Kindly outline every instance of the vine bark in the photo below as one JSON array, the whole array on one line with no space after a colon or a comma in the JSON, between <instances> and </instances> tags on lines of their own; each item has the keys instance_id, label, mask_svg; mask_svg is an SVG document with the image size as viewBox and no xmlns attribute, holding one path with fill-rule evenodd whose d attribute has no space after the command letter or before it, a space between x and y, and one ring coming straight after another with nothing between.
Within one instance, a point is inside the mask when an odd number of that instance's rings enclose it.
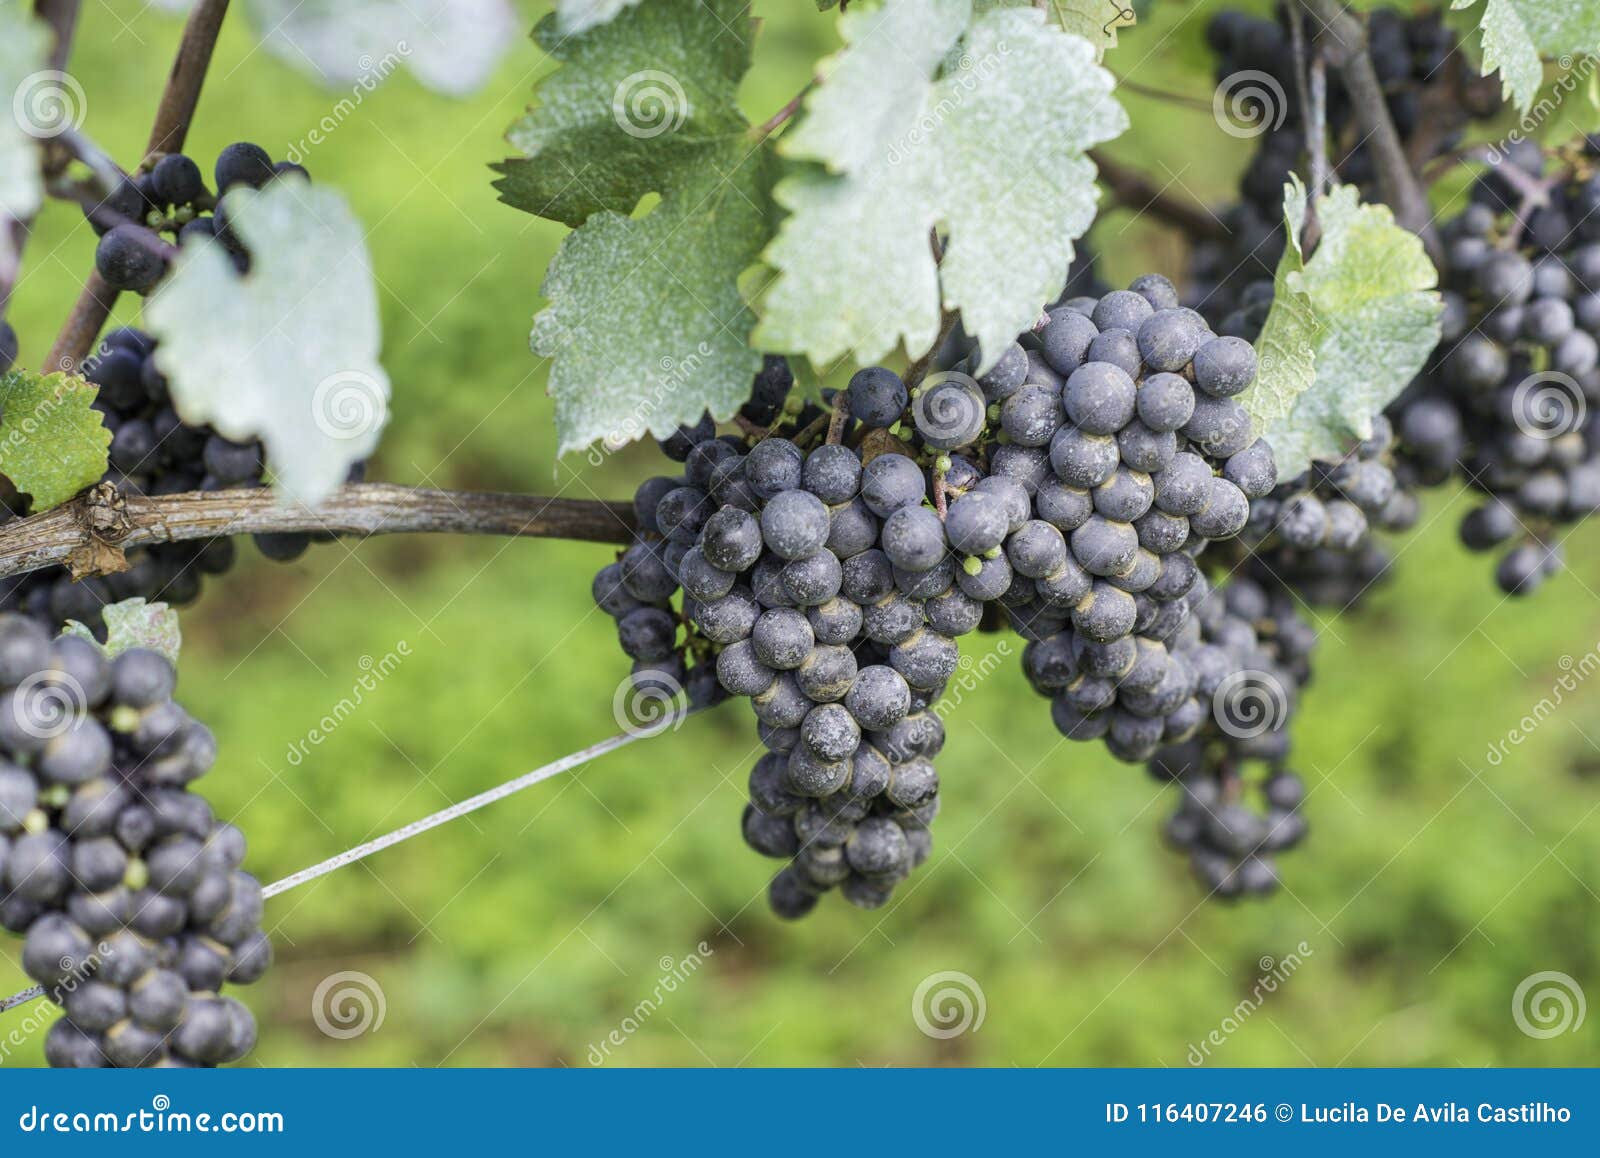
<instances>
[{"instance_id":1,"label":"vine bark","mask_svg":"<svg viewBox=\"0 0 1600 1158\"><path fill-rule=\"evenodd\" d=\"M362 536L397 533L447 533L554 538L622 545L631 542L636 525L632 504L520 494L436 490L375 483L346 485L317 508L285 504L270 488L195 492L159 497L121 495L110 484L101 484L58 508L0 526L0 578L63 564L79 575L121 570L124 550L161 543L200 540L250 533L312 532Z\"/></svg>"}]
</instances>

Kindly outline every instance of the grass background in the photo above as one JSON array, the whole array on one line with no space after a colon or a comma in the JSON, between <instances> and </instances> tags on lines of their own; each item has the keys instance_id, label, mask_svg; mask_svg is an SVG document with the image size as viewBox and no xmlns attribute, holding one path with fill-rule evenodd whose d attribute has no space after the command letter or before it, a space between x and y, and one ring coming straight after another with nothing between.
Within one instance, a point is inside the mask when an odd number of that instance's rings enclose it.
<instances>
[{"instance_id":1,"label":"grass background","mask_svg":"<svg viewBox=\"0 0 1600 1158\"><path fill-rule=\"evenodd\" d=\"M1296 727L1296 765L1310 785L1311 839L1282 862L1288 889L1265 905L1210 905L1156 836L1169 802L1143 772L1061 740L1012 659L959 706L940 763L945 799L932 860L885 911L858 913L834 899L798 926L772 919L761 895L772 866L746 850L737 832L745 777L757 753L749 711L737 702L268 904L279 964L244 996L263 1025L258 1065L586 1065L672 966L705 942L706 962L609 1051L608 1065L1177 1065L1250 994L1266 959L1299 951L1305 964L1210 1054L1223 1065L1540 1065L1594 1062L1597 1017L1576 1033L1535 1041L1514 1026L1511 994L1529 973L1560 969L1600 998L1600 685L1584 685L1497 768L1484 755L1600 638L1600 566L1589 530L1568 541L1571 570L1527 603L1502 600L1485 559L1465 555L1453 537L1463 495L1431 495L1421 529L1404 542L1396 581L1357 615L1323 619L1318 674ZM289 567L250 558L187 612L179 694L219 735L223 756L204 789L251 837L250 869L268 881L613 733L612 695L625 668L608 621L589 606L589 578L609 549L556 542L415 538L323 546ZM633 448L599 466L555 462L551 404L526 338L542 271L564 231L496 203L487 168L547 64L521 41L478 96L452 102L396 75L305 160L317 180L340 188L368 227L380 288L395 419L369 476L397 482L622 497L659 465L653 448ZM146 5L89 3L72 68L89 94L88 131L125 161L141 147L180 25ZM249 138L280 157L337 100L259 48L236 13L222 39L189 149L206 164L226 142ZM1130 96L1135 128L1115 150L1200 198L1223 202L1249 147L1217 132L1208 114ZM73 212L53 207L40 223L12 317L36 362L92 263L93 236ZM781 105L834 43L833 20L804 4L761 2L764 24L745 104L756 121ZM1171 3L1124 39L1110 63L1118 73L1209 99L1195 3ZM984 993L982 1028L944 1041L917 1031L910 1004L922 979L945 969L968 973ZM312 1015L317 986L342 970L367 973L384 993L382 1026L346 1041L320 1033ZM1113 279L1180 267L1174 239L1115 210L1095 232ZM402 640L410 653L329 740L293 762L290 749ZM14 942L0 946L0 993L24 986ZM6 1064L37 1064L42 1032L8 1048Z\"/></svg>"}]
</instances>

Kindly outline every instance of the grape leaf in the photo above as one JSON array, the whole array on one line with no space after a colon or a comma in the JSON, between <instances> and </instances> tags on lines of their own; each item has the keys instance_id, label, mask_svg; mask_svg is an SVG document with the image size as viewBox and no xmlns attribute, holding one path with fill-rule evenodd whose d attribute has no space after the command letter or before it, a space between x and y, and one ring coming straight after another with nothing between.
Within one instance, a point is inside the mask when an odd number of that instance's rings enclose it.
<instances>
[{"instance_id":1,"label":"grape leaf","mask_svg":"<svg viewBox=\"0 0 1600 1158\"><path fill-rule=\"evenodd\" d=\"M344 481L351 466L372 454L387 416L390 383L378 360L381 339L376 294L361 227L339 193L295 179L283 179L260 191L231 192L225 202L232 229L252 255L251 270L241 278L222 246L197 238L185 243L174 270L145 304L145 320L160 342L156 356L180 416L190 424L209 423L227 437L241 441L260 438L282 497L314 505Z\"/></svg>"},{"instance_id":2,"label":"grape leaf","mask_svg":"<svg viewBox=\"0 0 1600 1158\"><path fill-rule=\"evenodd\" d=\"M769 151L751 133L736 103L738 85L749 65L753 27L746 0L651 0L577 36L563 37L553 15L538 24L534 38L563 65L537 88L538 103L508 134L522 155L498 165L500 198L516 208L575 226L547 270L542 292L550 304L534 321L533 348L552 360L550 379L562 454L604 437L613 444L694 421L706 410L725 419L745 400L762 359L747 343L754 318L737 286L740 275L755 264L770 234ZM643 195L661 196L650 212L631 217Z\"/></svg>"},{"instance_id":3,"label":"grape leaf","mask_svg":"<svg viewBox=\"0 0 1600 1158\"><path fill-rule=\"evenodd\" d=\"M509 0L247 0L244 11L270 51L294 68L329 86L359 84L367 90L405 63L423 86L454 97L471 94L485 83L518 33L517 15ZM155 0L169 12L193 8L193 0Z\"/></svg>"},{"instance_id":4,"label":"grape leaf","mask_svg":"<svg viewBox=\"0 0 1600 1158\"><path fill-rule=\"evenodd\" d=\"M825 68L826 78L807 101L805 119L782 141L781 152L807 164L778 184L775 198L791 212L764 258L779 273L767 295L755 337L761 348L802 354L823 365L848 354L866 363L885 356L903 339L908 350L919 354L935 341L943 302L982 345L981 374L1060 291L1074 252L1073 242L1094 220L1096 168L1083 154L1090 146L1117 136L1128 122L1088 41L1046 25L1044 12L1030 8L991 10L967 24L972 0L889 0L880 10L848 12L839 22L848 47ZM888 76L869 115L854 98L873 76ZM928 239L935 226L949 236L943 263L936 267Z\"/></svg>"},{"instance_id":5,"label":"grape leaf","mask_svg":"<svg viewBox=\"0 0 1600 1158\"><path fill-rule=\"evenodd\" d=\"M1563 68L1571 68L1573 56L1591 54L1600 49L1600 5L1588 0L1486 0L1480 19L1483 75L1500 70L1504 95L1524 114L1532 107L1544 78L1542 57L1561 58ZM1452 0L1452 10L1470 8L1479 0Z\"/></svg>"},{"instance_id":6,"label":"grape leaf","mask_svg":"<svg viewBox=\"0 0 1600 1158\"><path fill-rule=\"evenodd\" d=\"M18 492L32 496L31 513L39 513L61 504L100 479L105 472L111 432L103 426L100 414L90 408L97 395L96 388L78 377L60 373L44 376L15 370L0 376L0 471Z\"/></svg>"},{"instance_id":7,"label":"grape leaf","mask_svg":"<svg viewBox=\"0 0 1600 1158\"><path fill-rule=\"evenodd\" d=\"M42 194L39 151L35 139L9 110L0 117L0 280L9 284L15 278L18 256L14 248L10 221L30 219L40 206ZM11 108L26 113L32 101L46 92L28 81L43 68L50 38L46 26L32 17L30 7L20 0L0 0L0 93L11 98Z\"/></svg>"},{"instance_id":8,"label":"grape leaf","mask_svg":"<svg viewBox=\"0 0 1600 1158\"><path fill-rule=\"evenodd\" d=\"M1316 202L1322 237L1310 259L1303 254L1301 233L1308 199L1303 185L1293 176L1284 196L1289 242L1277 272L1274 302L1256 346L1260 362L1257 382L1240 398L1259 433L1272 445L1283 480L1303 472L1313 460L1337 459L1372 431L1372 421L1418 372L1439 340L1442 303L1437 290L1437 273L1416 236L1397 225L1387 206L1361 204L1354 186L1339 186Z\"/></svg>"},{"instance_id":9,"label":"grape leaf","mask_svg":"<svg viewBox=\"0 0 1600 1158\"><path fill-rule=\"evenodd\" d=\"M1064 30L1084 37L1095 47L1097 58L1102 59L1106 51L1117 46L1119 28L1132 26L1138 17L1128 0L1049 0L1043 5L1035 5L1032 0L974 0L974 9L980 13L998 7L1043 6L1051 18Z\"/></svg>"},{"instance_id":10,"label":"grape leaf","mask_svg":"<svg viewBox=\"0 0 1600 1158\"><path fill-rule=\"evenodd\" d=\"M164 602L151 603L142 598L132 598L102 607L102 618L107 628L107 641L102 645L87 626L75 620L68 620L61 634L85 638L100 648L109 659L129 650L139 648L157 651L176 665L183 644L178 614Z\"/></svg>"},{"instance_id":11,"label":"grape leaf","mask_svg":"<svg viewBox=\"0 0 1600 1158\"><path fill-rule=\"evenodd\" d=\"M1095 46L1097 57L1102 58L1106 51L1117 46L1119 28L1130 27L1136 22L1136 15L1130 4L1115 0L1049 0L1048 9L1063 29L1082 36Z\"/></svg>"},{"instance_id":12,"label":"grape leaf","mask_svg":"<svg viewBox=\"0 0 1600 1158\"><path fill-rule=\"evenodd\" d=\"M612 20L625 8L637 5L641 0L557 0L557 14L562 32L568 35L576 34Z\"/></svg>"},{"instance_id":13,"label":"grape leaf","mask_svg":"<svg viewBox=\"0 0 1600 1158\"><path fill-rule=\"evenodd\" d=\"M1320 329L1317 314L1309 295L1295 277L1305 268L1299 233L1306 216L1307 194L1297 175L1290 173L1290 182L1285 185L1284 212L1288 243L1275 273L1273 303L1255 344L1258 360L1257 381L1238 399L1251 417L1253 427L1258 436L1276 428L1292 413L1296 401L1315 384L1315 351ZM1286 479L1300 472L1284 470L1280 453L1280 477Z\"/></svg>"}]
</instances>

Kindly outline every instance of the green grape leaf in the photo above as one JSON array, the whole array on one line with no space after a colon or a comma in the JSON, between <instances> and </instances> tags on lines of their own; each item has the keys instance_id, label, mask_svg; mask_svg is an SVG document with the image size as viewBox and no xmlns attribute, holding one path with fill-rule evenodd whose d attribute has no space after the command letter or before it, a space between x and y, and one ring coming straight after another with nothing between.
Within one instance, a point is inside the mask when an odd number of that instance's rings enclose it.
<instances>
[{"instance_id":1,"label":"green grape leaf","mask_svg":"<svg viewBox=\"0 0 1600 1158\"><path fill-rule=\"evenodd\" d=\"M1274 276L1274 294L1271 308L1255 344L1258 360L1257 381L1238 398L1251 417L1253 429L1259 435L1277 427L1290 415L1298 398L1310 390L1316 379L1314 360L1319 327L1315 309L1308 295L1294 278L1305 268L1300 233L1306 214L1307 192L1296 174L1291 174L1284 193L1284 214L1288 243ZM1294 474L1280 466L1280 476L1286 480Z\"/></svg>"},{"instance_id":2,"label":"green grape leaf","mask_svg":"<svg viewBox=\"0 0 1600 1158\"><path fill-rule=\"evenodd\" d=\"M250 272L240 277L223 247L196 238L185 243L173 271L145 303L145 321L160 343L156 356L179 415L189 424L210 424L231 440L262 440L275 485L284 500L314 505L344 482L352 465L371 456L387 417L391 386L378 359L381 341L377 299L362 228L338 192L294 178L275 181L262 191L237 190L225 199L231 228L252 256Z\"/></svg>"},{"instance_id":3,"label":"green grape leaf","mask_svg":"<svg viewBox=\"0 0 1600 1158\"><path fill-rule=\"evenodd\" d=\"M652 432L661 437L709 409L717 418L728 418L746 398L762 357L747 342L754 318L737 284L771 235L769 151L751 132L736 103L738 84L749 66L754 25L745 0L651 0L577 36L563 36L553 15L536 27L535 40L563 65L537 88L538 103L508 134L523 156L498 164L500 198L516 208L575 226L550 265L541 291L550 304L534 319L534 352L548 358L561 454L603 438L613 445ZM661 200L650 210L633 217L641 198L654 192Z\"/></svg>"},{"instance_id":4,"label":"green grape leaf","mask_svg":"<svg viewBox=\"0 0 1600 1158\"><path fill-rule=\"evenodd\" d=\"M101 615L107 630L107 640L102 645L88 627L75 620L68 620L61 634L78 636L96 644L109 659L132 649L156 650L176 666L182 643L182 636L177 612L162 601L151 603L142 598L132 598L103 607Z\"/></svg>"},{"instance_id":5,"label":"green grape leaf","mask_svg":"<svg viewBox=\"0 0 1600 1158\"><path fill-rule=\"evenodd\" d=\"M848 47L824 66L825 79L807 101L805 117L783 140L779 150L803 165L776 186L776 199L791 212L764 258L779 274L768 291L755 337L761 348L806 355L821 366L849 354L862 363L879 360L901 342L916 354L933 344L943 307L960 313L964 328L982 344L983 372L1060 291L1078 239L1093 220L1098 193L1087 148L1120 134L1128 122L1088 41L1048 26L1042 10L1001 7L969 21L972 0L889 0L881 9L849 11L839 22ZM935 265L929 237L936 226L948 239L942 264Z\"/></svg>"},{"instance_id":6,"label":"green grape leaf","mask_svg":"<svg viewBox=\"0 0 1600 1158\"><path fill-rule=\"evenodd\" d=\"M98 390L81 378L61 373L45 376L14 370L0 376L0 471L19 492L32 497L31 513L39 513L63 503L100 479L106 470L111 433L91 407Z\"/></svg>"},{"instance_id":7,"label":"green grape leaf","mask_svg":"<svg viewBox=\"0 0 1600 1158\"><path fill-rule=\"evenodd\" d=\"M1105 51L1117 46L1119 29L1132 26L1138 18L1131 2L1124 0L1049 0L1043 5L1034 4L1032 0L974 0L974 9L980 13L999 7L1044 7L1051 18L1066 31L1082 36L1095 47L1097 58L1103 59Z\"/></svg>"},{"instance_id":8,"label":"green grape leaf","mask_svg":"<svg viewBox=\"0 0 1600 1158\"><path fill-rule=\"evenodd\" d=\"M1103 58L1106 51L1118 45L1118 29L1132 26L1136 21L1136 15L1131 5L1120 0L1049 0L1048 9L1063 29L1082 36L1094 46L1098 57Z\"/></svg>"},{"instance_id":9,"label":"green grape leaf","mask_svg":"<svg viewBox=\"0 0 1600 1158\"><path fill-rule=\"evenodd\" d=\"M20 0L0 0L0 93L13 98L7 115L0 115L0 281L10 284L15 279L18 256L14 247L10 221L30 219L42 203L39 146L22 117L40 114L51 116L69 108L53 99L58 94L64 99L74 95L43 73L50 38L46 26L32 17L31 6ZM76 90L77 105L81 107L82 89ZM10 115L11 110L23 115Z\"/></svg>"},{"instance_id":10,"label":"green grape leaf","mask_svg":"<svg viewBox=\"0 0 1600 1158\"><path fill-rule=\"evenodd\" d=\"M1285 214L1290 240L1275 277L1275 299L1256 345L1260 365L1256 383L1240 398L1258 433L1272 445L1281 477L1286 480L1304 471L1313 460L1335 460L1372 432L1372 421L1415 375L1439 341L1442 307L1435 270L1418 237L1396 224L1388 207L1362 204L1354 186L1340 186L1316 202L1322 240L1308 259L1301 244L1308 195L1297 177L1286 187Z\"/></svg>"},{"instance_id":11,"label":"green grape leaf","mask_svg":"<svg viewBox=\"0 0 1600 1158\"><path fill-rule=\"evenodd\" d=\"M1561 58L1564 69L1572 67L1572 56L1593 54L1600 49L1600 5L1590 0L1486 0L1480 19L1483 75L1500 71L1504 95L1525 115L1533 106L1544 77L1542 57ZM1480 0L1452 0L1452 10L1470 8Z\"/></svg>"},{"instance_id":12,"label":"green grape leaf","mask_svg":"<svg viewBox=\"0 0 1600 1158\"><path fill-rule=\"evenodd\" d=\"M574 35L610 21L626 8L639 4L641 0L558 0L556 7L559 26L565 35Z\"/></svg>"}]
</instances>

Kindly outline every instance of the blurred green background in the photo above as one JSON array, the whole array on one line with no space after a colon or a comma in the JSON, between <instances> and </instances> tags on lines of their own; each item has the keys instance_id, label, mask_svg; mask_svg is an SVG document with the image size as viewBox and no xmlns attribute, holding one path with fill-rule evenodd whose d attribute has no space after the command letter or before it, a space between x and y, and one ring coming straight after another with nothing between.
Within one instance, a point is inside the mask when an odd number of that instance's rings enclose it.
<instances>
[{"instance_id":1,"label":"blurred green background","mask_svg":"<svg viewBox=\"0 0 1600 1158\"><path fill-rule=\"evenodd\" d=\"M1305 964L1210 1055L1220 1065L1540 1065L1594 1062L1598 1013L1578 1032L1540 1041L1517 1030L1511 994L1528 974L1558 969L1600 994L1600 682L1582 686L1497 768L1484 755L1600 638L1600 566L1589 530L1568 541L1571 570L1524 604L1502 600L1485 561L1456 547L1461 494L1436 494L1401 552L1396 581L1358 615L1324 619L1318 673L1297 725L1295 763L1310 787L1311 839L1282 860L1287 889L1267 904L1209 904L1156 834L1170 803L1143 771L1061 740L1012 658L951 715L934 857L888 909L864 914L831 897L807 922L789 926L768 915L762 894L773 865L745 849L738 833L744 781L757 752L749 710L737 702L268 904L278 967L244 996L262 1023L256 1065L589 1065L614 1029L607 1065L1181 1065L1277 960L1298 951ZM250 558L185 614L180 697L219 733L223 758L203 788L250 836L252 871L273 879L614 733L612 697L625 668L609 621L590 607L589 578L611 549L559 542L419 537L325 546L287 568ZM625 498L659 463L653 448L632 448L593 469L578 456L559 464L542 368L526 348L541 275L563 231L496 203L488 169L547 63L522 40L479 96L452 102L397 74L304 160L317 180L343 190L368 226L380 289L395 419L369 477L407 483ZM143 4L88 5L72 69L89 93L88 131L126 162L141 148L180 24ZM204 164L231 140L252 139L280 157L337 100L262 50L236 18L224 34L189 148ZM1208 201L1224 202L1249 146L1218 133L1206 112L1129 96L1135 129L1112 151ZM56 206L42 219L13 312L27 361L40 358L91 263L94 238L75 212ZM768 0L746 107L756 121L783 104L835 42L833 16ZM1209 101L1196 5L1173 0L1121 39L1113 71ZM943 1040L919 1032L911 1008L919 983L942 970L966 973L983 992L982 1028ZM1177 274L1182 251L1171 237L1109 210L1094 234L1114 282L1152 267ZM312 1010L319 984L346 970L367 974L383 992L383 1023L349 1040L320 1032ZM402 640L411 652L324 744L293 761L290 749ZM712 952L629 1033L623 1022L702 941ZM0 946L0 994L25 985L10 941ZM37 1064L37 1032L5 1064ZM996 637L972 637L964 650L988 652Z\"/></svg>"}]
</instances>

